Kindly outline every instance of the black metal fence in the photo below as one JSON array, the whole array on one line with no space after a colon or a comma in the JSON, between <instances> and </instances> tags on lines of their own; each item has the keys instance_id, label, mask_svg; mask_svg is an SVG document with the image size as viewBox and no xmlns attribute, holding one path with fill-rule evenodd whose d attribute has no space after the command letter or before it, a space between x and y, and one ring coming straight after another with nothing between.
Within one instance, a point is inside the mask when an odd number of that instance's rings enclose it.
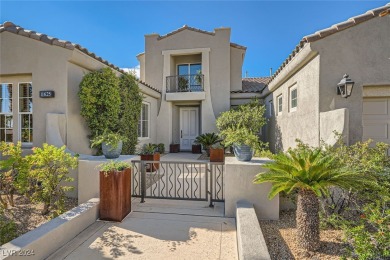
<instances>
[{"instance_id":1,"label":"black metal fence","mask_svg":"<svg viewBox=\"0 0 390 260\"><path fill-rule=\"evenodd\" d=\"M133 167L132 172L132 197L141 197L141 202L144 202L146 198L176 199L181 200L187 200L210 201L210 207L215 202L224 202L224 163L189 162L169 161L144 161L138 160L132 162Z\"/></svg>"},{"instance_id":2,"label":"black metal fence","mask_svg":"<svg viewBox=\"0 0 390 260\"><path fill-rule=\"evenodd\" d=\"M178 92L199 92L204 91L204 75L202 74L192 74L190 75L184 75L168 76L166 79L166 89L167 93Z\"/></svg>"}]
</instances>

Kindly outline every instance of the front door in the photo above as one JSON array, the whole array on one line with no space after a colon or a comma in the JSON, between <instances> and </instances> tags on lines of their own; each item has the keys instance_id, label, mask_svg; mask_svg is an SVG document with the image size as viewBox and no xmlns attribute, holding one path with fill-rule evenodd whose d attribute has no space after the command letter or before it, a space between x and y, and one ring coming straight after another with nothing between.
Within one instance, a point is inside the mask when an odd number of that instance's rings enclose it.
<instances>
[{"instance_id":1,"label":"front door","mask_svg":"<svg viewBox=\"0 0 390 260\"><path fill-rule=\"evenodd\" d=\"M199 121L198 108L196 107L182 107L184 108L180 108L180 146L181 150L190 150L192 149L192 145L196 137L198 136L199 132Z\"/></svg>"}]
</instances>

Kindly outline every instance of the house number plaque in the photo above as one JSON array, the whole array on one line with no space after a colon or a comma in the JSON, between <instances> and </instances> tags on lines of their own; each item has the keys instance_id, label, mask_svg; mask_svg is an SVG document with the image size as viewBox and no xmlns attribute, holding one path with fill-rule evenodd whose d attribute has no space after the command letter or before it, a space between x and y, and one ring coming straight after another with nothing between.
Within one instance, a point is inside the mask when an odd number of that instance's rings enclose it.
<instances>
[{"instance_id":1,"label":"house number plaque","mask_svg":"<svg viewBox=\"0 0 390 260\"><path fill-rule=\"evenodd\" d=\"M39 94L40 98L54 98L55 96L55 92L50 90L46 90L48 91L40 91Z\"/></svg>"}]
</instances>

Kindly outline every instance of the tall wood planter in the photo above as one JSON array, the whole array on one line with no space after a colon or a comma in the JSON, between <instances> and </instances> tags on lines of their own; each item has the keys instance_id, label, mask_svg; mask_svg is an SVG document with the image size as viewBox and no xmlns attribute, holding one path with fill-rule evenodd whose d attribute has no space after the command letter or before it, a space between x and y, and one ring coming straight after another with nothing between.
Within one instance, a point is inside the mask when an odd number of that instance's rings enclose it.
<instances>
[{"instance_id":1,"label":"tall wood planter","mask_svg":"<svg viewBox=\"0 0 390 260\"><path fill-rule=\"evenodd\" d=\"M215 149L216 148L210 148L210 162L224 162L224 149L219 148Z\"/></svg>"},{"instance_id":2,"label":"tall wood planter","mask_svg":"<svg viewBox=\"0 0 390 260\"><path fill-rule=\"evenodd\" d=\"M160 161L160 153L156 153L152 155L141 155L141 160L146 161ZM147 172L153 172L159 169L159 163L147 163L145 167Z\"/></svg>"},{"instance_id":3,"label":"tall wood planter","mask_svg":"<svg viewBox=\"0 0 390 260\"><path fill-rule=\"evenodd\" d=\"M100 170L100 207L99 205L100 219L102 220L115 221L120 222L130 213L131 209L131 169L129 168L122 171L114 171L106 173Z\"/></svg>"}]
</instances>

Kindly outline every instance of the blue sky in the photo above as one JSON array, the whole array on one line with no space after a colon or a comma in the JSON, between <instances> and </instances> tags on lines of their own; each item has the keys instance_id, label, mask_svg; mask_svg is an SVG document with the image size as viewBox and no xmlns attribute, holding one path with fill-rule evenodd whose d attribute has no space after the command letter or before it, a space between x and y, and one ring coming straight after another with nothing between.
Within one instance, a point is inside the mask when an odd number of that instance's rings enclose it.
<instances>
[{"instance_id":1,"label":"blue sky","mask_svg":"<svg viewBox=\"0 0 390 260\"><path fill-rule=\"evenodd\" d=\"M32 1L8 1L0 0L0 22L11 21L27 29L34 30L48 35L80 44L112 63L122 68L134 67L138 65L136 55L144 50L144 34L157 33L162 35L181 27L185 24L209 31L222 26L232 28L231 41L248 47L243 68L243 76L247 70L249 76L268 76L270 67L276 70L303 36L345 20L352 16L360 14L370 9L385 5L388 1L228 1L200 2L182 1L47 1L42 2Z\"/></svg>"}]
</instances>

